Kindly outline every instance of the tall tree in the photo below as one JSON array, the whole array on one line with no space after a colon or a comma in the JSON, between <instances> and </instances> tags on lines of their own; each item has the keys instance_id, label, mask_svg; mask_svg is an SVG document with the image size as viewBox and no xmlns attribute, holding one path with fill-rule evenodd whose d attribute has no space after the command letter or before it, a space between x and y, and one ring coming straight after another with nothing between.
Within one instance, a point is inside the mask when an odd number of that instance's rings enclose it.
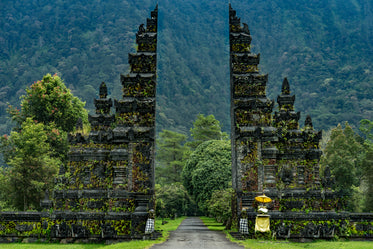
<instances>
[{"instance_id":1,"label":"tall tree","mask_svg":"<svg viewBox=\"0 0 373 249\"><path fill-rule=\"evenodd\" d=\"M36 82L26 89L26 94L21 97L21 109L9 105L8 111L11 117L16 123L15 131L19 131L23 123L28 117L38 122L43 123L49 138L48 141L53 152L52 156L64 159L66 156L68 150L67 133L73 131L78 119L82 119L84 123L88 124L87 112L84 108L85 103L78 98L74 96L66 86L61 78L57 75L46 74L43 79Z\"/></svg>"},{"instance_id":2,"label":"tall tree","mask_svg":"<svg viewBox=\"0 0 373 249\"><path fill-rule=\"evenodd\" d=\"M57 159L50 156L51 152L47 134L42 123L37 123L29 117L21 125L21 132L12 132L7 141L14 146L15 152L9 157L8 164L9 166L5 172L3 172L8 179L7 180L9 193L8 194L8 198L15 208L26 211L29 208L38 208L41 199L45 190L51 190L55 173L57 172L58 167L61 162Z\"/></svg>"},{"instance_id":3,"label":"tall tree","mask_svg":"<svg viewBox=\"0 0 373 249\"><path fill-rule=\"evenodd\" d=\"M366 187L364 195L365 196L364 211L370 212L373 211L373 121L367 120L369 119L365 119L360 121L360 130L366 138L364 143L365 153L362 165L364 176L363 181L364 179Z\"/></svg>"},{"instance_id":4,"label":"tall tree","mask_svg":"<svg viewBox=\"0 0 373 249\"><path fill-rule=\"evenodd\" d=\"M364 134L367 143L373 143L373 121L371 121L367 119L364 119L360 121L360 123L359 130Z\"/></svg>"},{"instance_id":5,"label":"tall tree","mask_svg":"<svg viewBox=\"0 0 373 249\"><path fill-rule=\"evenodd\" d=\"M157 142L158 149L156 154L156 158L158 166L156 167L157 181L162 184L169 184L179 182L181 182L181 174L184 164L183 158L186 153L189 149L185 144L187 136L179 133L167 130L163 130L159 135Z\"/></svg>"},{"instance_id":6,"label":"tall tree","mask_svg":"<svg viewBox=\"0 0 373 249\"><path fill-rule=\"evenodd\" d=\"M193 150L197 148L200 144L206 141L213 140L218 140L227 139L228 135L224 132L221 131L221 126L219 121L215 119L216 118L212 115L204 116L203 114L199 114L198 113L197 118L193 124L193 128L190 129L191 135L193 139L193 141L187 143L187 145L191 147Z\"/></svg>"},{"instance_id":7,"label":"tall tree","mask_svg":"<svg viewBox=\"0 0 373 249\"><path fill-rule=\"evenodd\" d=\"M16 125L9 137L5 135L1 139L0 147L6 163L9 167L3 172L2 178L3 189L8 191L8 195L2 195L9 200L3 200L3 203L10 203L18 209L24 210L29 207L38 208L40 199L46 189L50 189L58 166L66 159L68 149L67 132L71 131L75 128L76 121L80 118L87 122L87 112L84 108L84 103L77 98L73 96L59 76L47 74L41 81L35 82L31 87L26 89L26 93L21 99L21 108L19 109L9 105L8 111L13 121L15 121Z\"/></svg>"},{"instance_id":8,"label":"tall tree","mask_svg":"<svg viewBox=\"0 0 373 249\"><path fill-rule=\"evenodd\" d=\"M365 155L363 162L364 173L364 180L366 181L366 185L367 187L365 192L364 195L365 196L364 211L368 212L372 212L373 210L373 146L372 144L367 147Z\"/></svg>"},{"instance_id":9,"label":"tall tree","mask_svg":"<svg viewBox=\"0 0 373 249\"><path fill-rule=\"evenodd\" d=\"M323 157L321 161L322 167L329 167L332 174L335 178L336 183L334 187L336 191L340 191L348 195L353 195L354 186L359 188L363 174L362 167L362 162L364 154L364 149L362 144L357 141L359 137L346 121L344 130L340 124L335 128L331 130L330 139L325 148ZM355 203L349 202L350 209L354 209Z\"/></svg>"},{"instance_id":10,"label":"tall tree","mask_svg":"<svg viewBox=\"0 0 373 249\"><path fill-rule=\"evenodd\" d=\"M53 123L55 124L57 128L67 132L72 132L79 117L82 118L84 122L87 122L87 112L84 108L85 103L78 98L74 96L66 86L61 78L56 74L54 75L48 74L43 77L43 79L36 82L26 89L26 94L21 97L21 107L20 111L10 106L9 111L12 119L16 121L18 125L22 124L26 119L28 117L32 117L33 119L46 125Z\"/></svg>"}]
</instances>

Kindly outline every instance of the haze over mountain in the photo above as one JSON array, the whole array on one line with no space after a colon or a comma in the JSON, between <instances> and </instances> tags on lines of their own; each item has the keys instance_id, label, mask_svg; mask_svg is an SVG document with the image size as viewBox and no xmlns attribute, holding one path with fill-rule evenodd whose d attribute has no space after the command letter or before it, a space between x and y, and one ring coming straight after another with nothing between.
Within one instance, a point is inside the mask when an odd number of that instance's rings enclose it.
<instances>
[{"instance_id":1,"label":"haze over mountain","mask_svg":"<svg viewBox=\"0 0 373 249\"><path fill-rule=\"evenodd\" d=\"M248 24L253 38L252 51L261 54L260 72L269 74L267 93L270 99L275 99L280 92L281 84L284 77L289 79L292 92L296 95L295 109L302 112L302 121L307 114L311 115L316 129L326 129L346 120L356 127L362 118L373 119L373 13L372 2L368 0L266 0L246 1L230 0L242 22ZM11 127L6 113L7 102L17 105L24 89L47 73L58 73L75 95L86 101L87 109L93 110L93 98L97 97L99 84L104 80L107 84L112 98L121 98L120 74L128 71L128 53L135 51L135 34L140 24L145 23L156 4L156 0L58 0L54 1L40 0L2 0L0 4L0 92L0 107L1 133L8 133ZM158 77L157 100L157 129L171 129L185 133L189 130L198 113L212 114L222 123L224 131L229 131L229 63L228 30L228 1L218 0L203 1L185 0L159 0Z\"/></svg>"}]
</instances>

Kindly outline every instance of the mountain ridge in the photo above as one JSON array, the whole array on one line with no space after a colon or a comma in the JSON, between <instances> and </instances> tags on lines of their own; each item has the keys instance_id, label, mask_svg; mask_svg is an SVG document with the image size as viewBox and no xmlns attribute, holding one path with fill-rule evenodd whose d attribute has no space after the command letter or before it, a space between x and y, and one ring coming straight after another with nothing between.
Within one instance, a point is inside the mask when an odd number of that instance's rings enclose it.
<instances>
[{"instance_id":1,"label":"mountain ridge","mask_svg":"<svg viewBox=\"0 0 373 249\"><path fill-rule=\"evenodd\" d=\"M301 112L303 121L307 113L311 115L316 129L327 129L347 120L356 128L361 118L373 119L373 77L372 72L373 52L373 16L372 4L367 0L288 1L262 0L247 2L231 0L231 4L243 22L248 24L253 38L252 51L261 54L260 71L269 75L267 94L270 99L277 99L284 76L289 79L292 92L296 95L295 109ZM135 33L139 25L146 22L150 12L157 5L155 0L101 1L48 1L44 0L10 1L5 0L0 4L2 11L0 15L0 94L1 132L9 133L11 125L5 112L8 102L16 106L25 88L47 73L59 73L73 93L85 101L89 110L93 110L93 98L97 97L99 83L106 81L112 98L121 98L120 74L128 71L128 53L135 50ZM170 129L187 134L197 114L213 114L222 124L224 131L230 131L229 95L228 1L217 0L196 2L192 0L158 0L159 8L158 70L157 102L157 130Z\"/></svg>"}]
</instances>

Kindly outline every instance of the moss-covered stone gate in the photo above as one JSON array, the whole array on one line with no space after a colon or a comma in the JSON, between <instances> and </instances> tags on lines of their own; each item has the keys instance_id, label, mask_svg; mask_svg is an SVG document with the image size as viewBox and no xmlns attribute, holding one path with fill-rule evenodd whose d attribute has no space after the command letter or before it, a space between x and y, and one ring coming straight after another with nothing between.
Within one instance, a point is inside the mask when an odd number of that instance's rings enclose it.
<instances>
[{"instance_id":1,"label":"moss-covered stone gate","mask_svg":"<svg viewBox=\"0 0 373 249\"><path fill-rule=\"evenodd\" d=\"M277 96L278 110L273 114L274 101L266 98L266 86L268 75L260 74L258 67L260 60L260 54L253 54L250 50L252 38L247 24L241 22L237 16L236 11L229 6L230 73L231 111L232 174L232 184L236 194L233 203L233 215L237 223L243 209L247 211L250 234L254 234L254 227L258 202L253 201L255 197L264 194L268 196L273 200L266 206L270 210L271 222L271 229L278 238L331 238L335 236L345 237L349 235L360 237L372 238L373 234L372 214L353 214L342 212L345 208L345 201L348 197L335 192L331 188L333 180L330 175L330 170L326 167L321 180L319 169L319 163L322 152L319 145L322 135L321 131L314 130L311 117L307 115L303 128L299 128L300 113L294 111L295 95L291 94L290 85L287 78L283 79L281 93Z\"/></svg>"},{"instance_id":2,"label":"moss-covered stone gate","mask_svg":"<svg viewBox=\"0 0 373 249\"><path fill-rule=\"evenodd\" d=\"M139 239L143 238L145 231L145 224L149 216L149 210L154 209L155 98L156 94L157 38L158 7L156 7L147 20L146 25L141 24L136 35L137 52L129 55L130 74L120 76L123 87L123 99L113 101L108 96L108 90L105 83L101 83L98 98L94 100L96 113L89 116L91 131L88 136L81 133L81 124L77 125L76 133L68 135L71 146L68 164L61 166L52 201L48 196L41 202L43 212L0 212L0 242L12 242L24 237L55 240L64 239L95 241L108 239L112 240ZM322 180L319 175L319 161L321 154L319 143L322 133L313 129L311 118L307 117L303 129L298 128L300 115L294 111L295 96L291 94L290 85L287 79L283 80L282 91L277 100L280 109L272 115L274 102L266 97L266 86L268 75L260 74L258 68L260 56L250 52L251 37L247 24L242 25L234 10L229 6L231 106L232 180L235 191L233 210L234 218L238 219L243 209L247 210L249 229L254 228L253 223L256 215L254 197L264 192L274 200L268 205L271 213L271 227L278 238L330 238L336 236L367 238L372 238L373 230L373 214L353 214L339 211L344 209L343 196L339 196L330 189L330 173L327 169Z\"/></svg>"},{"instance_id":3,"label":"moss-covered stone gate","mask_svg":"<svg viewBox=\"0 0 373 249\"><path fill-rule=\"evenodd\" d=\"M107 239L142 239L145 232L145 225L149 215L149 211L154 208L154 167L155 137L155 109L157 54L157 37L158 7L156 7L145 25L141 24L136 35L137 53L129 54L130 74L120 76L123 89L123 98L119 100L108 99L108 90L105 83L101 83L99 90L99 98L93 100L97 111L88 117L92 129L88 136L82 134L82 124L77 124L76 132L69 135L70 148L67 165L61 165L52 201L48 199L48 194L41 204L44 212L1 213L0 234L5 242L15 240L22 236L40 238L59 239L68 238L92 241ZM115 110L113 115L113 106Z\"/></svg>"}]
</instances>

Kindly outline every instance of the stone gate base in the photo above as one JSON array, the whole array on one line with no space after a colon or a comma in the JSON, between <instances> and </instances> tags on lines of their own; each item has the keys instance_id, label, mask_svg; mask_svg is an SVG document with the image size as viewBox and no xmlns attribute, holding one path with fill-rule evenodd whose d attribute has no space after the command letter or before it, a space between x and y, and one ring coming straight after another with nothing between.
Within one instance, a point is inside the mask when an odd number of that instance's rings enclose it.
<instances>
[{"instance_id":1,"label":"stone gate base","mask_svg":"<svg viewBox=\"0 0 373 249\"><path fill-rule=\"evenodd\" d=\"M338 213L334 212L311 212L307 213L303 212L270 212L270 228L271 232L265 235L258 232L255 233L255 221L257 214L256 212L248 212L248 229L249 233L245 235L238 233L231 233L231 235L237 239L258 238L263 237L267 238L286 239L300 241L318 239L328 239L341 238L354 239L373 240L373 213L356 213L342 212Z\"/></svg>"},{"instance_id":2,"label":"stone gate base","mask_svg":"<svg viewBox=\"0 0 373 249\"><path fill-rule=\"evenodd\" d=\"M51 212L0 212L0 243L19 242L24 241L28 242L45 241L57 242L63 240L69 242L74 242L91 243L105 241L123 241L135 239L144 239L145 226L148 216L147 212L120 213L116 212L60 212L55 211ZM155 235L146 235L149 240Z\"/></svg>"}]
</instances>

